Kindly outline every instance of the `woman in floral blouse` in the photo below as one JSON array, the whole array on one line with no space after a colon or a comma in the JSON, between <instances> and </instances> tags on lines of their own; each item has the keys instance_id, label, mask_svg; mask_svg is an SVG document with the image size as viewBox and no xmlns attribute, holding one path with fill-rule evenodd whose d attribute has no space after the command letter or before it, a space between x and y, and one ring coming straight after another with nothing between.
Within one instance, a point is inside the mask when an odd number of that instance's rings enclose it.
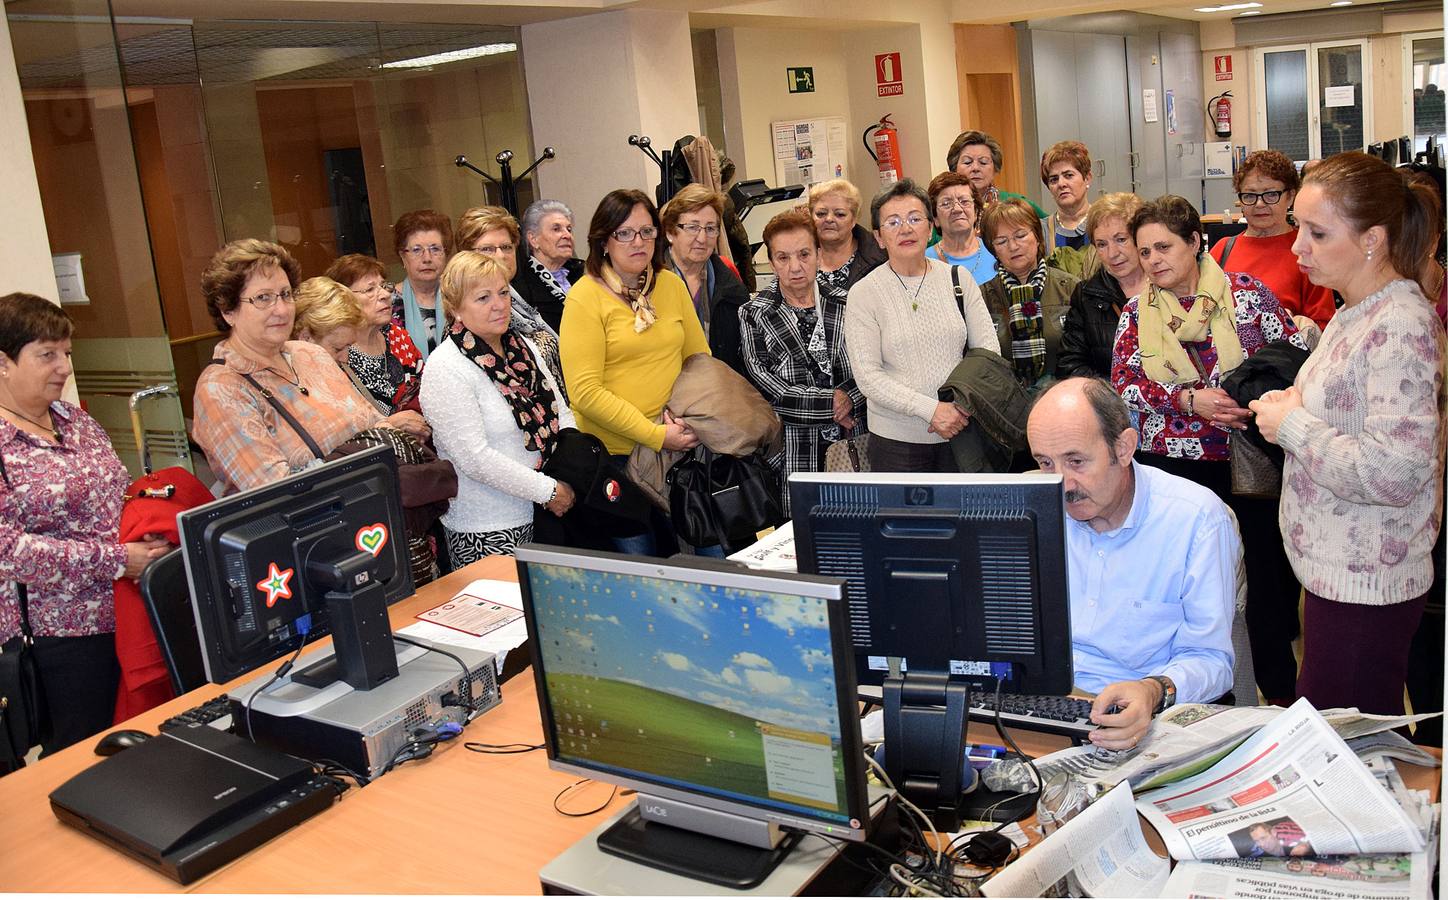
<instances>
[{"instance_id":1,"label":"woman in floral blouse","mask_svg":"<svg viewBox=\"0 0 1448 900\"><path fill-rule=\"evenodd\" d=\"M137 577L149 562L168 551L168 545L153 534L129 544L118 543L120 513L129 476L98 423L78 407L60 399L69 376L72 322L58 306L30 294L0 296L0 520L0 653L19 650L22 625L17 583L26 585L26 611L49 715L48 734L42 735L43 755L48 755L111 725L120 674L114 648L114 580Z\"/></svg>"}]
</instances>

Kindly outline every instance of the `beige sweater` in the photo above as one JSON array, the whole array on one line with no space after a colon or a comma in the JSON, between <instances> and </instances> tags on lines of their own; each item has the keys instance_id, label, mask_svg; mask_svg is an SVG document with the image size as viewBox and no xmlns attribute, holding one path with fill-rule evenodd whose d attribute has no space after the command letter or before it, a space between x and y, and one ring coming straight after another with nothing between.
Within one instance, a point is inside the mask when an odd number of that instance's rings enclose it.
<instances>
[{"instance_id":1,"label":"beige sweater","mask_svg":"<svg viewBox=\"0 0 1448 900\"><path fill-rule=\"evenodd\" d=\"M1297 577L1308 591L1333 602L1384 605L1412 600L1428 591L1434 575L1430 554L1440 527L1444 467L1443 392L1444 329L1414 283L1399 279L1352 307L1338 310L1296 380L1304 405L1283 418L1277 440L1287 452L1279 517L1286 550Z\"/></svg>"},{"instance_id":2,"label":"beige sweater","mask_svg":"<svg viewBox=\"0 0 1448 900\"><path fill-rule=\"evenodd\" d=\"M904 279L911 289L907 290L888 263L879 266L850 288L844 322L846 351L857 385L869 404L868 426L871 433L910 443L939 443L944 439L927 430L939 400L937 393L967 348L984 348L1000 353L996 330L979 289L969 271L960 267L960 283L964 293L964 322L956 302L949 266L937 260L927 260L928 270L916 296L913 279Z\"/></svg>"}]
</instances>

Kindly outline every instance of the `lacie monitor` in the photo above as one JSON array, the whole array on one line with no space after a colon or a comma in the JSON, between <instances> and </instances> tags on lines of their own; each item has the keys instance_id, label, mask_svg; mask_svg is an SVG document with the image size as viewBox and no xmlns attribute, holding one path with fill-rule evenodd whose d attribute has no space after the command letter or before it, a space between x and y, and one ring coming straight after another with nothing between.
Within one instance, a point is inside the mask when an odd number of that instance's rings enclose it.
<instances>
[{"instance_id":1,"label":"lacie monitor","mask_svg":"<svg viewBox=\"0 0 1448 900\"><path fill-rule=\"evenodd\" d=\"M528 545L516 552L550 767L638 790L640 808L598 839L601 850L703 880L740 887L759 882L804 831L855 841L866 838L866 786L842 579L749 571L722 563L667 561Z\"/></svg>"},{"instance_id":2,"label":"lacie monitor","mask_svg":"<svg viewBox=\"0 0 1448 900\"><path fill-rule=\"evenodd\" d=\"M337 661L312 675L319 684L340 679L360 689L377 685L398 673L386 606L414 593L394 453L381 446L311 469L257 489L232 495L179 514L178 528L207 679L220 684L295 651L302 643L333 632Z\"/></svg>"},{"instance_id":3,"label":"lacie monitor","mask_svg":"<svg viewBox=\"0 0 1448 900\"><path fill-rule=\"evenodd\" d=\"M1065 539L1065 514L1061 476L1040 474L973 475L856 473L794 473L788 480L799 571L844 578L848 584L850 634L859 682L884 686L886 767L897 785L917 785L912 798L952 831L962 794L970 790L957 765L971 690L1062 695L1072 689L1072 660Z\"/></svg>"}]
</instances>

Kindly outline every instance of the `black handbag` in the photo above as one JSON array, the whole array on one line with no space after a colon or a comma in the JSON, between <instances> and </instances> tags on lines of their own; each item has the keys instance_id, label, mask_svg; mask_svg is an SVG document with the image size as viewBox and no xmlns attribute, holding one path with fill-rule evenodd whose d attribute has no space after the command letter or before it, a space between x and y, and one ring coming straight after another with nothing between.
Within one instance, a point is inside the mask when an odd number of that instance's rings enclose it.
<instances>
[{"instance_id":1,"label":"black handbag","mask_svg":"<svg viewBox=\"0 0 1448 900\"><path fill-rule=\"evenodd\" d=\"M666 478L669 492L671 520L674 530L685 541L694 547L721 546L728 552L734 552L754 543L758 532L785 522L777 478L759 452L742 457L714 453L701 444L669 469Z\"/></svg>"},{"instance_id":2,"label":"black handbag","mask_svg":"<svg viewBox=\"0 0 1448 900\"><path fill-rule=\"evenodd\" d=\"M34 639L29 619L26 585L16 581L21 634L0 650L0 774L22 767L25 756L33 746L43 743L47 738L48 716L37 662L34 652ZM0 477L9 488L10 480L0 457Z\"/></svg>"}]
</instances>

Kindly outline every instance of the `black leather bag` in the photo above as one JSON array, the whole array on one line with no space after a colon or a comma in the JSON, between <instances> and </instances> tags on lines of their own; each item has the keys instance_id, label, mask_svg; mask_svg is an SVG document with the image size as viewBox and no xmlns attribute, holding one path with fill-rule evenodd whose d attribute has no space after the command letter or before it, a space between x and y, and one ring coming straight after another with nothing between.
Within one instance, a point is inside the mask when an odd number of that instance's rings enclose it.
<instances>
[{"instance_id":1,"label":"black leather bag","mask_svg":"<svg viewBox=\"0 0 1448 900\"><path fill-rule=\"evenodd\" d=\"M16 582L21 628L21 634L0 650L0 774L22 767L25 756L33 746L43 743L47 736L45 732L48 719L38 665L34 652L32 631L29 620L27 590L24 584ZM2 458L0 458L0 477L8 487L10 483Z\"/></svg>"},{"instance_id":2,"label":"black leather bag","mask_svg":"<svg viewBox=\"0 0 1448 900\"><path fill-rule=\"evenodd\" d=\"M758 532L785 522L777 478L759 453L741 457L714 453L701 444L688 456L673 465L667 474L672 526L679 537L694 547L721 545L726 552L735 552L754 543Z\"/></svg>"}]
</instances>

